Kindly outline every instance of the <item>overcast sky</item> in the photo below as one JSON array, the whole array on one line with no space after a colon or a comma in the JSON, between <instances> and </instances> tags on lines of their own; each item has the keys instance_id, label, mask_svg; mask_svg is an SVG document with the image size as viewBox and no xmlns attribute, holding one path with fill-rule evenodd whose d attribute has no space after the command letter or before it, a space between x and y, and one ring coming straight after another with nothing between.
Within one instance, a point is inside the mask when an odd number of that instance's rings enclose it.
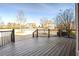
<instances>
[{"instance_id":1,"label":"overcast sky","mask_svg":"<svg viewBox=\"0 0 79 59\"><path fill-rule=\"evenodd\" d=\"M62 10L69 9L73 9L74 11L75 7L75 4L67 4L69 3L65 4L67 3L63 4L60 4L56 3L58 4L54 3L46 4L42 3L44 4L40 3L34 4L35 3L30 3L22 4L24 3L20 4L21 3L17 4L0 4L0 16L2 20L0 20L6 23L9 22L16 22L17 17L16 19L16 17L18 12L18 10L23 10L26 18L27 23L28 22L35 22L39 23L41 18L43 17L47 17L46 18L54 20L54 19L57 15L58 14L60 9Z\"/></svg>"}]
</instances>

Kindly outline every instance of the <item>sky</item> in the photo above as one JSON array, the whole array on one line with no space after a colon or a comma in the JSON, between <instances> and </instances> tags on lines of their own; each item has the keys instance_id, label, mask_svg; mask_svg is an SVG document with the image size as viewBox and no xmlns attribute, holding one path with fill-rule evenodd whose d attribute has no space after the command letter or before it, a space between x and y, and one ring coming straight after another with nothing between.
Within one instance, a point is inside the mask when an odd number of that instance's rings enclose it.
<instances>
[{"instance_id":1,"label":"sky","mask_svg":"<svg viewBox=\"0 0 79 59\"><path fill-rule=\"evenodd\" d=\"M55 18L60 11L58 10L62 10L62 11L66 9L71 9L75 10L75 4L69 3L62 3L64 4L60 3L8 3L10 4L6 3L8 4L4 3L5 4L1 3L3 4L0 3L0 22L8 23L9 22L16 22L18 13L18 11L23 10L24 14L24 15L26 18L26 22L29 23L33 22L40 23L40 19L44 17L47 17L45 18L50 19L54 21L55 19Z\"/></svg>"}]
</instances>

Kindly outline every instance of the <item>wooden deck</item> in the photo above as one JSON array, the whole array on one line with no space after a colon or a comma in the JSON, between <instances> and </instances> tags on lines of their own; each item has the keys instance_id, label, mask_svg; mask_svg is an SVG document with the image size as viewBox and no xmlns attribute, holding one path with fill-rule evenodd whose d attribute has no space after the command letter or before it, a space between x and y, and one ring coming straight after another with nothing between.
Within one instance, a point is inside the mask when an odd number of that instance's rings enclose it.
<instances>
[{"instance_id":1,"label":"wooden deck","mask_svg":"<svg viewBox=\"0 0 79 59\"><path fill-rule=\"evenodd\" d=\"M57 37L49 37L51 38L46 37L42 37L34 38L30 37L28 38L25 36L18 38L22 40L19 40L14 43L9 44L3 47L0 47L0 56L75 56L76 52L75 54L75 39L66 38L60 37L61 38Z\"/></svg>"}]
</instances>

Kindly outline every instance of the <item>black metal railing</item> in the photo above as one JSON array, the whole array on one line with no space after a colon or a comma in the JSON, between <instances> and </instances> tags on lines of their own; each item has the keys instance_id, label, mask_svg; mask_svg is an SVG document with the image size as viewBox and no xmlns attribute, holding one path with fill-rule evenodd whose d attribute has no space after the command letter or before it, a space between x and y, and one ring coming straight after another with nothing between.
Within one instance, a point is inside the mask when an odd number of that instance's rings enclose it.
<instances>
[{"instance_id":1,"label":"black metal railing","mask_svg":"<svg viewBox=\"0 0 79 59\"><path fill-rule=\"evenodd\" d=\"M35 37L35 34L37 38L38 36L38 29L36 29L33 33L33 37Z\"/></svg>"},{"instance_id":2,"label":"black metal railing","mask_svg":"<svg viewBox=\"0 0 79 59\"><path fill-rule=\"evenodd\" d=\"M52 31L57 31L53 29L36 29L33 33L33 37L44 36L50 37L52 35Z\"/></svg>"},{"instance_id":3,"label":"black metal railing","mask_svg":"<svg viewBox=\"0 0 79 59\"><path fill-rule=\"evenodd\" d=\"M9 43L14 42L15 42L15 36L14 29L12 30L1 30L0 33L0 46L3 46Z\"/></svg>"}]
</instances>

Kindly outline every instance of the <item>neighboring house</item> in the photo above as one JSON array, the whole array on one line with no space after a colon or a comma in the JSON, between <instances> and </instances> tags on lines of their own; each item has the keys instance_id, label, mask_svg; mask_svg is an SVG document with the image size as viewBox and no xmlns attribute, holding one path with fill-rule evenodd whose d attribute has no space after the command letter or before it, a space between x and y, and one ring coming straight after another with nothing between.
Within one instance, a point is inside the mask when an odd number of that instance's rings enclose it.
<instances>
[{"instance_id":1,"label":"neighboring house","mask_svg":"<svg viewBox=\"0 0 79 59\"><path fill-rule=\"evenodd\" d=\"M76 26L75 21L72 21L70 27L71 29L75 30L76 28Z\"/></svg>"},{"instance_id":2,"label":"neighboring house","mask_svg":"<svg viewBox=\"0 0 79 59\"><path fill-rule=\"evenodd\" d=\"M48 28L55 29L55 25L53 21L52 20L48 20L46 21L41 25L45 28Z\"/></svg>"},{"instance_id":3,"label":"neighboring house","mask_svg":"<svg viewBox=\"0 0 79 59\"><path fill-rule=\"evenodd\" d=\"M27 23L26 26L26 28L36 28L36 26L37 28L36 23Z\"/></svg>"}]
</instances>

